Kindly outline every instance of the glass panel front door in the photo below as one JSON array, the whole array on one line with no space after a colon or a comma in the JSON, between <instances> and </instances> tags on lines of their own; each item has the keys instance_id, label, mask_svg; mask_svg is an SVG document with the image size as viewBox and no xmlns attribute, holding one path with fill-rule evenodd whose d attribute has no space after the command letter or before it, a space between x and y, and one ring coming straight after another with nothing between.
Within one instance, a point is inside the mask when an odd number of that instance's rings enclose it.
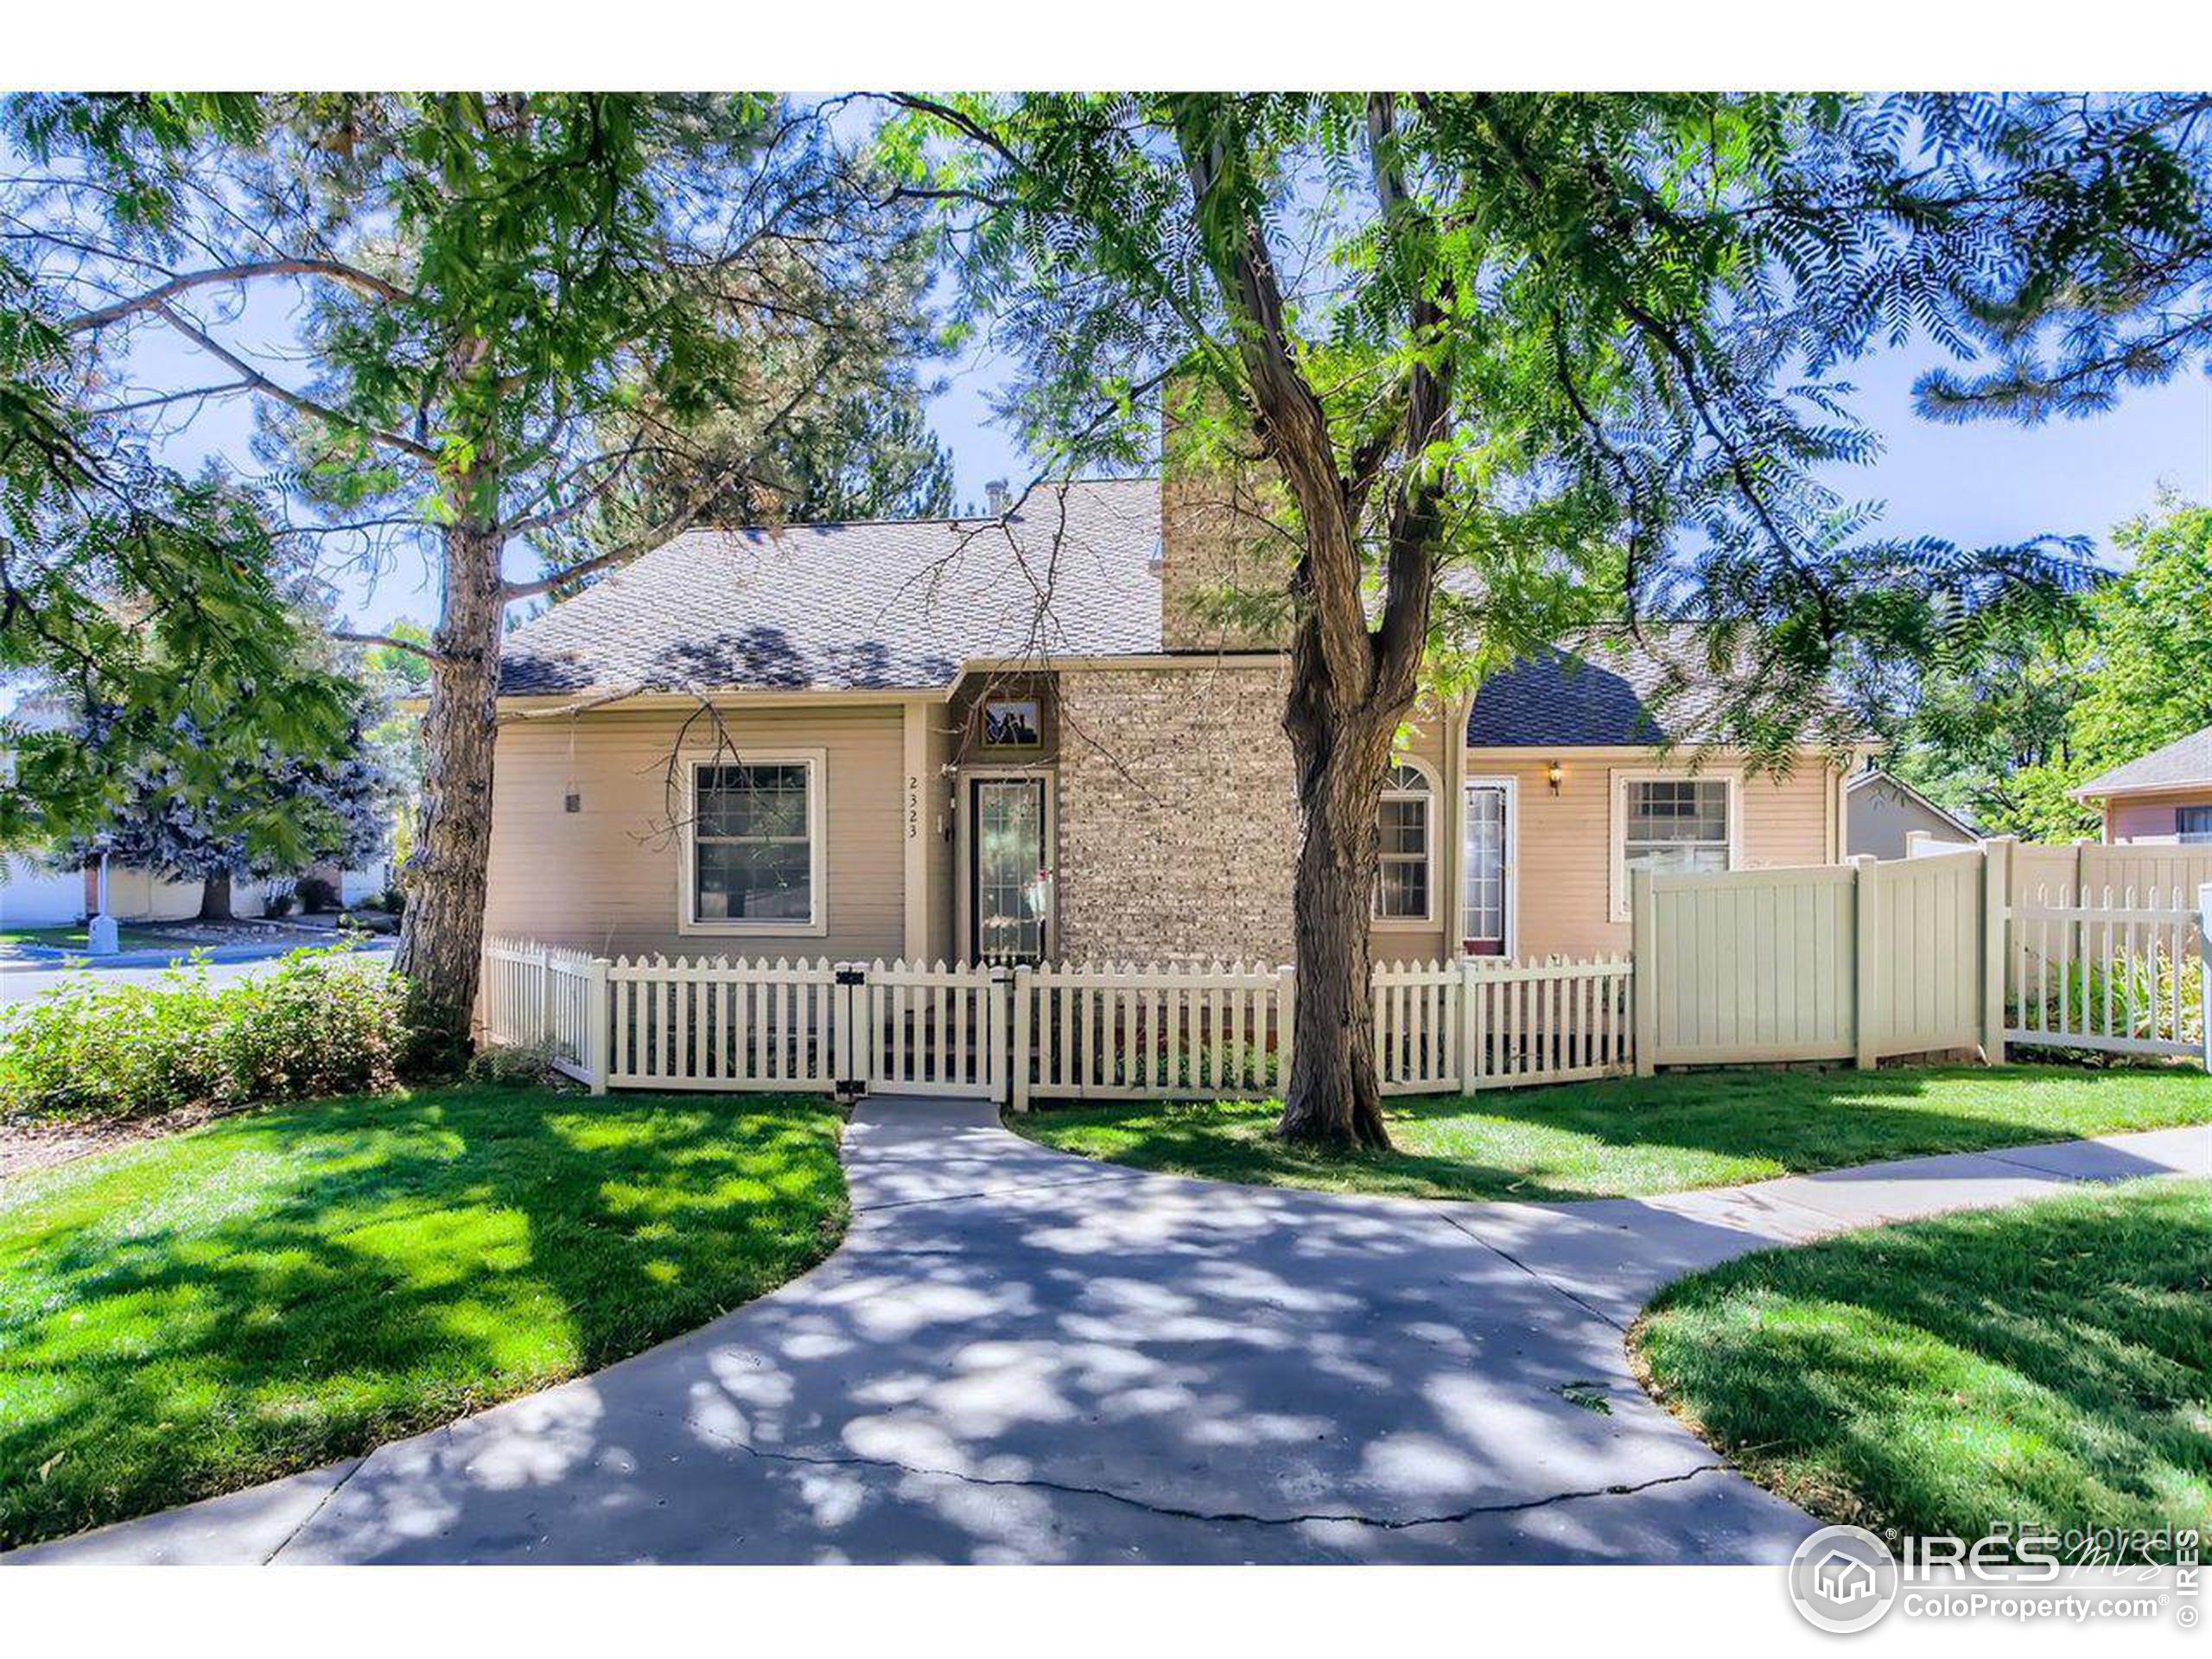
<instances>
[{"instance_id":1,"label":"glass panel front door","mask_svg":"<svg viewBox=\"0 0 2212 1659\"><path fill-rule=\"evenodd\" d=\"M1473 955L1503 955L1505 951L1510 864L1506 787L1500 785L1470 783L1465 791L1465 884L1462 909L1463 950Z\"/></svg>"},{"instance_id":2,"label":"glass panel front door","mask_svg":"<svg viewBox=\"0 0 2212 1659\"><path fill-rule=\"evenodd\" d=\"M972 869L971 898L976 958L986 962L1035 962L1042 959L1049 903L1049 875L1046 867L1044 840L1045 782L1044 779L976 779L971 783Z\"/></svg>"}]
</instances>

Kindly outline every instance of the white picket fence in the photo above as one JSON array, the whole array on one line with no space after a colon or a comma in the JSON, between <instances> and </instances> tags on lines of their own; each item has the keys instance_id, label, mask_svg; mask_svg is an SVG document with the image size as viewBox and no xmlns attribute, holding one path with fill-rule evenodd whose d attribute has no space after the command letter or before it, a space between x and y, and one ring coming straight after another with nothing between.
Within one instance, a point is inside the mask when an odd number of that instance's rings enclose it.
<instances>
[{"instance_id":1,"label":"white picket fence","mask_svg":"<svg viewBox=\"0 0 2212 1659\"><path fill-rule=\"evenodd\" d=\"M1386 1095L1446 1092L1557 1083L1625 1074L1633 1069L1630 961L1623 955L1524 963L1490 958L1377 967L1375 976L1373 1039L1382 1091Z\"/></svg>"},{"instance_id":2,"label":"white picket fence","mask_svg":"<svg viewBox=\"0 0 2212 1659\"><path fill-rule=\"evenodd\" d=\"M2048 890L2008 903L2008 849L1995 842L1978 849L1924 849L1909 860L1708 874L1634 873L1632 956L1536 963L1478 958L1376 966L1370 1014L1380 1087L1388 1095L1461 1092L1601 1077L1671 1066L1883 1058L1974 1049L1999 1063L2008 1043L2201 1060L2212 1071L2212 952L2206 941L2212 893ZM523 941L493 939L484 948L484 1019L491 1041L546 1048L554 1066L594 1087L975 1095L998 1101L1261 1097L1282 1090L1293 1060L1295 982L1292 969L1255 964L975 966L963 964L602 958Z\"/></svg>"},{"instance_id":3,"label":"white picket fence","mask_svg":"<svg viewBox=\"0 0 2212 1659\"><path fill-rule=\"evenodd\" d=\"M2139 893L2133 887L2084 893L2063 886L2056 893L2039 887L2031 901L2012 906L2012 949L2008 951L2007 1041L2042 1046L2202 1058L2212 1070L2212 1032L2207 1029L2206 1009L2212 998L2212 971L2204 949L2202 911L2181 887Z\"/></svg>"},{"instance_id":4,"label":"white picket fence","mask_svg":"<svg viewBox=\"0 0 2212 1659\"><path fill-rule=\"evenodd\" d=\"M1238 963L1196 967L1086 963L1013 970L1013 1099L1017 1110L1035 1096L1071 1099L1152 1099L1259 1097L1278 1091L1291 1054L1293 970Z\"/></svg>"},{"instance_id":5,"label":"white picket fence","mask_svg":"<svg viewBox=\"0 0 2212 1659\"><path fill-rule=\"evenodd\" d=\"M1294 971L1257 964L976 966L931 963L601 957L524 941L489 939L484 950L485 1032L492 1043L548 1048L555 1066L594 1088L977 1095L1026 1109L1031 1100L1260 1098L1281 1091L1293 1056ZM1484 959L1377 965L1373 973L1372 1031L1382 1089L1389 1095L1466 1091L1625 1074L1633 1067L1630 964L1625 957L1537 963Z\"/></svg>"},{"instance_id":6,"label":"white picket fence","mask_svg":"<svg viewBox=\"0 0 2212 1659\"><path fill-rule=\"evenodd\" d=\"M584 951L489 937L483 946L482 993L486 1037L501 1046L547 1049L550 1064L559 1071L596 1086L605 1070L606 1009L610 963Z\"/></svg>"}]
</instances>

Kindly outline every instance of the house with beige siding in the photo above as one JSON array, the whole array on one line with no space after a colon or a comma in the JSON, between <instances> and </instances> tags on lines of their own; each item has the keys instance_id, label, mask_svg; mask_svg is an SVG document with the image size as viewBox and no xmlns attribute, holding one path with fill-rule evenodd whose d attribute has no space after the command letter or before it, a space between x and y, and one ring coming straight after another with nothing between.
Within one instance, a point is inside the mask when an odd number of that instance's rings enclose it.
<instances>
[{"instance_id":1,"label":"house with beige siding","mask_svg":"<svg viewBox=\"0 0 2212 1659\"><path fill-rule=\"evenodd\" d=\"M508 636L504 653L486 931L619 955L1094 961L1289 960L1298 825L1289 746L1280 723L1287 668L1282 652L1209 623L1200 599L1218 568L1218 503L1172 477L1045 486L987 518L690 531L554 607ZM1831 864L1843 855L1843 772L1813 747L1779 777L1713 743L1690 698L1661 696L1669 669L1633 641L1590 638L1527 658L1451 705L1422 707L1385 791L1373 938L1378 960L1581 955L1627 949L1630 868L1717 869Z\"/></svg>"}]
</instances>

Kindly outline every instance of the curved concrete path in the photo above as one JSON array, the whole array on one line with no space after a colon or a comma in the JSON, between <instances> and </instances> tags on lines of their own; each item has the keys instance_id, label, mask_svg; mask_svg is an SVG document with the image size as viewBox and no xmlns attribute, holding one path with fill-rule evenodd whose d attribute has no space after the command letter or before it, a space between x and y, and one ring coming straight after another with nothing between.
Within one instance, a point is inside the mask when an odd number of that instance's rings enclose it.
<instances>
[{"instance_id":1,"label":"curved concrete path","mask_svg":"<svg viewBox=\"0 0 2212 1659\"><path fill-rule=\"evenodd\" d=\"M1814 1522L1737 1476L1644 1396L1627 1370L1622 1329L1659 1284L1745 1251L1865 1224L2044 1194L2076 1181L2212 1168L2212 1129L2197 1128L1896 1164L1662 1198L1551 1205L1429 1204L1217 1185L1083 1161L1010 1135L982 1103L871 1099L860 1108L845 1144L855 1214L845 1246L811 1274L694 1333L601 1372L321 1471L17 1554L10 1561L1780 1561Z\"/></svg>"}]
</instances>

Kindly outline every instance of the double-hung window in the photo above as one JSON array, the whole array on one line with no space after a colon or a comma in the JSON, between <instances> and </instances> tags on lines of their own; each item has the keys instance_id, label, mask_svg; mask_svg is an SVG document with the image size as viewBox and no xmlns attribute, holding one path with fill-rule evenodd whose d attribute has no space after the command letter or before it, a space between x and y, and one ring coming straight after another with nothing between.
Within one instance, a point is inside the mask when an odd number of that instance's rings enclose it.
<instances>
[{"instance_id":1,"label":"double-hung window","mask_svg":"<svg viewBox=\"0 0 2212 1659\"><path fill-rule=\"evenodd\" d=\"M2186 844L2212 843L2212 805L2189 805L2176 809L2176 825L2177 839Z\"/></svg>"},{"instance_id":2,"label":"double-hung window","mask_svg":"<svg viewBox=\"0 0 2212 1659\"><path fill-rule=\"evenodd\" d=\"M1613 912L1616 920L1628 919L1629 873L1639 868L1666 874L1716 873L1729 870L1738 863L1740 831L1736 779L1732 777L1617 775L1614 831L1615 871Z\"/></svg>"},{"instance_id":3,"label":"double-hung window","mask_svg":"<svg viewBox=\"0 0 2212 1659\"><path fill-rule=\"evenodd\" d=\"M1415 765L1395 765L1386 781L1380 810L1380 867L1376 893L1375 917L1380 921L1424 924L1433 921L1433 887L1434 790L1427 774Z\"/></svg>"},{"instance_id":4,"label":"double-hung window","mask_svg":"<svg viewBox=\"0 0 2212 1659\"><path fill-rule=\"evenodd\" d=\"M688 931L779 933L820 932L823 916L821 756L805 753L768 756L718 757L689 762L690 804L684 847L684 923Z\"/></svg>"}]
</instances>

